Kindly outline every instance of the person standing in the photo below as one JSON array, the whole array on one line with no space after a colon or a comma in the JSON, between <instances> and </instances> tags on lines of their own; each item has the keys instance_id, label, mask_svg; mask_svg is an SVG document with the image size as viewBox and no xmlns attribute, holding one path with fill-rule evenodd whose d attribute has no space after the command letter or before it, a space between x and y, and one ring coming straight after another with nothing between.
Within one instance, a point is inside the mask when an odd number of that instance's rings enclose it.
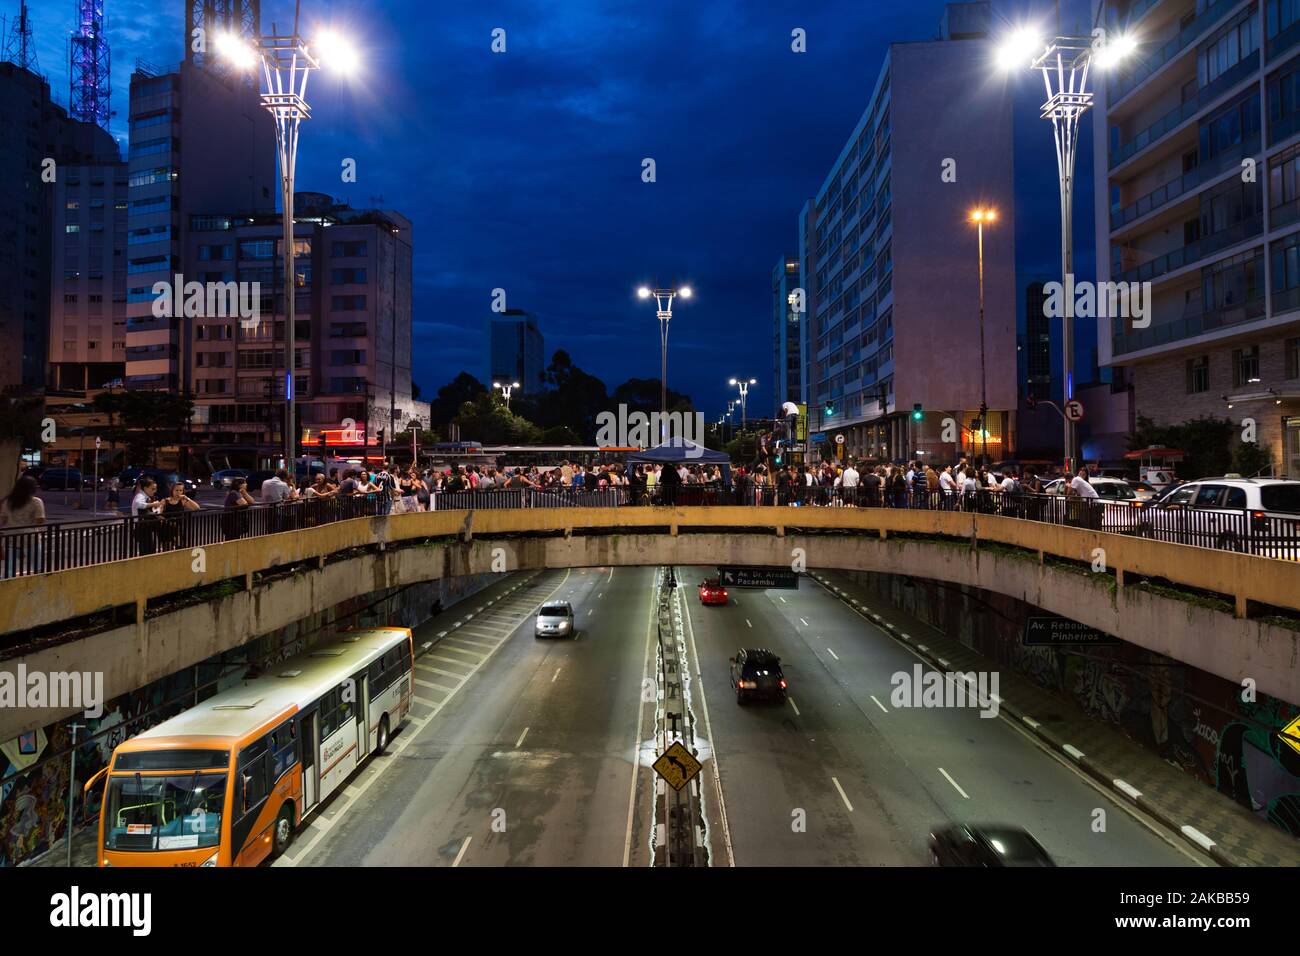
<instances>
[{"instance_id":1,"label":"person standing","mask_svg":"<svg viewBox=\"0 0 1300 956\"><path fill-rule=\"evenodd\" d=\"M246 479L240 477L232 480L231 488L224 501L224 511L221 521L223 535L227 541L242 537L247 527L248 515L248 508L255 504L255 500L248 491Z\"/></svg>"},{"instance_id":2,"label":"person standing","mask_svg":"<svg viewBox=\"0 0 1300 956\"><path fill-rule=\"evenodd\" d=\"M30 476L25 475L18 478L11 492L0 504L0 530L37 527L47 523L43 502L36 494L38 482ZM33 536L25 540L15 536L0 536L0 576L7 578L23 573L38 573L41 568L40 541Z\"/></svg>"},{"instance_id":3,"label":"person standing","mask_svg":"<svg viewBox=\"0 0 1300 956\"><path fill-rule=\"evenodd\" d=\"M157 488L156 481L152 478L145 476L138 481L131 505L131 516L135 523L135 537L140 555L152 555L156 551L159 528L158 513L161 509L163 503L151 500Z\"/></svg>"},{"instance_id":4,"label":"person standing","mask_svg":"<svg viewBox=\"0 0 1300 956\"><path fill-rule=\"evenodd\" d=\"M840 487L844 504L847 505L856 506L861 477L854 464L854 460L850 458L840 477Z\"/></svg>"}]
</instances>

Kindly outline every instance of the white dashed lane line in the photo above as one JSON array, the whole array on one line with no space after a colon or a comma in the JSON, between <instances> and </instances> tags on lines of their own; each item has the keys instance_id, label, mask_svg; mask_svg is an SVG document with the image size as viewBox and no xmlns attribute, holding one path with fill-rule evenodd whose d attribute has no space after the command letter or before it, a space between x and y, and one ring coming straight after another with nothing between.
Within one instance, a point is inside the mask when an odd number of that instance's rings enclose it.
<instances>
[{"instance_id":1,"label":"white dashed lane line","mask_svg":"<svg viewBox=\"0 0 1300 956\"><path fill-rule=\"evenodd\" d=\"M873 695L869 695L872 701L879 707L881 711L885 713L889 713L888 709Z\"/></svg>"},{"instance_id":2,"label":"white dashed lane line","mask_svg":"<svg viewBox=\"0 0 1300 956\"><path fill-rule=\"evenodd\" d=\"M938 767L940 772L964 799L969 799L969 796L961 787L943 767Z\"/></svg>"},{"instance_id":3,"label":"white dashed lane line","mask_svg":"<svg viewBox=\"0 0 1300 956\"><path fill-rule=\"evenodd\" d=\"M831 780L838 793L849 812L853 812L853 808L845 792L836 777L832 776Z\"/></svg>"}]
</instances>

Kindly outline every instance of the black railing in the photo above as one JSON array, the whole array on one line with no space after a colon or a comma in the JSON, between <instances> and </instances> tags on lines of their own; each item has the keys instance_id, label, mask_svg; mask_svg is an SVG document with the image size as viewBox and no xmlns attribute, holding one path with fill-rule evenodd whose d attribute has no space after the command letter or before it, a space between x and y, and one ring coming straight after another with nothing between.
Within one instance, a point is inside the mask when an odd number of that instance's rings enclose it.
<instances>
[{"instance_id":1,"label":"black railing","mask_svg":"<svg viewBox=\"0 0 1300 956\"><path fill-rule=\"evenodd\" d=\"M508 489L435 493L430 500L433 510L481 510L533 508L695 506L892 508L972 512L1115 533L1204 548L1300 561L1300 515L1288 517L1247 510L1205 509L1142 502L982 490L967 492L890 491L869 483L850 488L757 485L742 480L731 486L713 484L644 489L627 486L584 491L569 489ZM314 499L240 509L208 509L171 516L143 517L96 523L65 523L8 531L0 535L0 578L45 573L257 536L301 530L328 523L362 517L394 516L419 507L413 498L388 500L374 494L347 498Z\"/></svg>"}]
</instances>

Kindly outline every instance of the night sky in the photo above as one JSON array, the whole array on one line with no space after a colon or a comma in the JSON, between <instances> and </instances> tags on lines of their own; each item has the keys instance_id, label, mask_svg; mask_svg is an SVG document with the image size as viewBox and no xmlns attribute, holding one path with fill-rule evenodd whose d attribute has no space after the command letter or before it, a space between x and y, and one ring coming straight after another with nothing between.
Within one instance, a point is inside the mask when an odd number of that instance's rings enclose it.
<instances>
[{"instance_id":1,"label":"night sky","mask_svg":"<svg viewBox=\"0 0 1300 956\"><path fill-rule=\"evenodd\" d=\"M308 90L314 117L304 128L298 167L299 189L328 192L358 207L382 205L402 212L415 223L415 377L426 399L462 369L486 377L485 323L494 287L506 289L508 305L537 313L549 355L561 347L611 388L628 377L658 377L658 332L653 307L633 295L640 282L690 282L697 298L677 308L670 337L669 382L712 418L726 405L731 375L759 378L750 407L767 408L772 363L770 273L780 256L797 251L796 214L815 193L866 106L889 41L933 39L943 10L941 0L789 2L782 0L565 0L503 3L303 2L304 24L328 22L354 36L363 53L363 73L349 82L318 73ZM182 58L183 0L106 0L113 61L113 130L125 147L128 79L138 57L167 68ZM1035 118L1041 83L1026 72L1016 127L1037 137L1028 162L1017 149L1017 177L1029 176L1038 204L1019 204L1017 234L1044 228L1050 242L1018 243L1049 275L1058 261L1056 184L1049 129ZM75 0L36 0L32 9L40 65L60 103L68 102L66 37L72 25ZM263 0L263 28L293 12L290 1ZM340 163L346 156L357 160L357 183L341 183ZM807 53L791 52L791 30L807 30ZM507 53L491 53L492 30L506 29ZM641 182L642 159L656 160L658 182ZM1078 220L1091 216L1090 191L1078 197ZM18 0L0 0L0 12L15 14ZM1077 240L1082 252L1091 237L1081 229Z\"/></svg>"}]
</instances>

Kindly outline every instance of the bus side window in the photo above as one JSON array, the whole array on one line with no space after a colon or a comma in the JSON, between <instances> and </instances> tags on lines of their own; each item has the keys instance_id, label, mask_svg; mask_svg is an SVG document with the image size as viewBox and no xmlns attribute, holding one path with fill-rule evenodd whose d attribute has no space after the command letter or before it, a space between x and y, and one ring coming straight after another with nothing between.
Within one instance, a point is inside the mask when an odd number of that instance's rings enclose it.
<instances>
[{"instance_id":1,"label":"bus side window","mask_svg":"<svg viewBox=\"0 0 1300 956\"><path fill-rule=\"evenodd\" d=\"M296 730L292 717L271 734L270 743L273 765L271 783L276 782L288 770L298 762Z\"/></svg>"},{"instance_id":2,"label":"bus side window","mask_svg":"<svg viewBox=\"0 0 1300 956\"><path fill-rule=\"evenodd\" d=\"M250 745L240 752L238 764L239 768L239 784L242 796L241 812L246 813L255 809L266 797L269 791L267 775L267 739L262 739Z\"/></svg>"}]
</instances>

